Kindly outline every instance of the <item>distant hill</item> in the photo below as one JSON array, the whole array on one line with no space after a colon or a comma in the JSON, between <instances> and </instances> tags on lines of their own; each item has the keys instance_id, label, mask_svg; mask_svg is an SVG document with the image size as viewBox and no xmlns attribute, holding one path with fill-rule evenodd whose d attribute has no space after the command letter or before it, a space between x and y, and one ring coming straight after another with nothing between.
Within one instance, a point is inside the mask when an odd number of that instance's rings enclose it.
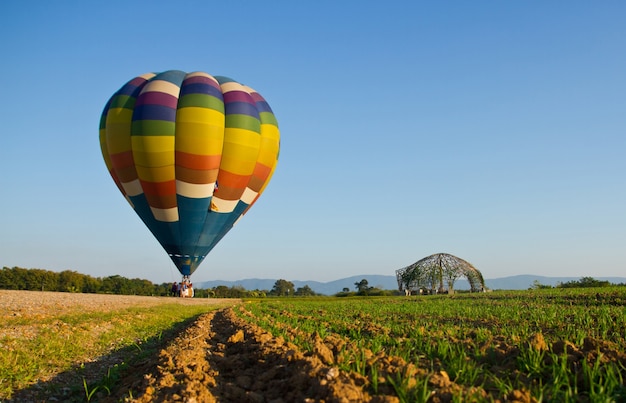
<instances>
[{"instance_id":1,"label":"distant hill","mask_svg":"<svg viewBox=\"0 0 626 403\"><path fill-rule=\"evenodd\" d=\"M398 288L396 277L392 275L358 275L327 282L291 280L296 289L308 285L315 293L326 295L334 295L346 288L352 291L356 290L355 284L366 278L369 286L387 290L394 290ZM578 280L582 277L550 277L535 275L518 275L492 279L485 279L485 283L488 289L497 290L524 290L530 288L535 280L544 285L555 286L559 283ZM230 281L216 280L197 283L197 287L205 289L220 286L232 287L240 286L247 290L271 290L278 279L242 279L244 280ZM593 277L598 280L607 281L617 284L626 282L626 277ZM469 289L469 283L464 279L460 279L455 284L455 289Z\"/></svg>"}]
</instances>

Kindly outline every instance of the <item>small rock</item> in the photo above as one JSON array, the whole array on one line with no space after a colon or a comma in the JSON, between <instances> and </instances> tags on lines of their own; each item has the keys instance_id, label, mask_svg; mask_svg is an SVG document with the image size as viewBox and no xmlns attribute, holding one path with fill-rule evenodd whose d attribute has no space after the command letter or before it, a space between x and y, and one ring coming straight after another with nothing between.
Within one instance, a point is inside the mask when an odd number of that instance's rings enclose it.
<instances>
[{"instance_id":1,"label":"small rock","mask_svg":"<svg viewBox=\"0 0 626 403\"><path fill-rule=\"evenodd\" d=\"M326 374L326 379L329 380L330 380L338 376L339 374L339 369L335 367L331 367Z\"/></svg>"},{"instance_id":2,"label":"small rock","mask_svg":"<svg viewBox=\"0 0 626 403\"><path fill-rule=\"evenodd\" d=\"M244 339L244 334L243 330L238 330L235 334L231 335L228 340L229 343L238 343L243 341Z\"/></svg>"}]
</instances>

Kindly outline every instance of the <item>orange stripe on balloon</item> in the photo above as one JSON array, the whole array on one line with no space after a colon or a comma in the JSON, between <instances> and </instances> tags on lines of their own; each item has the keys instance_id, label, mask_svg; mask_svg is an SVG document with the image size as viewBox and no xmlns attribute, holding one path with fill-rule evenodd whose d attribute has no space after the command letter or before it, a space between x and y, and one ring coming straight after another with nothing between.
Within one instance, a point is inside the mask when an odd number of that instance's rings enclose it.
<instances>
[{"instance_id":1,"label":"orange stripe on balloon","mask_svg":"<svg viewBox=\"0 0 626 403\"><path fill-rule=\"evenodd\" d=\"M220 171L218 177L218 188L215 193L216 196L224 200L239 200L250 180L250 175L240 175L225 171Z\"/></svg>"},{"instance_id":2,"label":"orange stripe on balloon","mask_svg":"<svg viewBox=\"0 0 626 403\"><path fill-rule=\"evenodd\" d=\"M206 170L196 170L178 166L176 168L176 179L183 182L194 184L206 184L215 183L217 179L219 170L218 169Z\"/></svg>"},{"instance_id":3,"label":"orange stripe on balloon","mask_svg":"<svg viewBox=\"0 0 626 403\"><path fill-rule=\"evenodd\" d=\"M133 155L131 150L127 151L110 155L111 162L114 167L118 168L122 168L134 165Z\"/></svg>"},{"instance_id":4,"label":"orange stripe on balloon","mask_svg":"<svg viewBox=\"0 0 626 403\"><path fill-rule=\"evenodd\" d=\"M272 171L272 168L260 163L256 163L253 174L251 177L247 186L252 190L259 193L263 186L271 175Z\"/></svg>"},{"instance_id":5,"label":"orange stripe on balloon","mask_svg":"<svg viewBox=\"0 0 626 403\"><path fill-rule=\"evenodd\" d=\"M199 170L205 170L218 169L220 164L221 159L221 155L200 155L187 153L179 151L176 151L175 156L175 162L177 166L181 166L187 168Z\"/></svg>"},{"instance_id":6,"label":"orange stripe on balloon","mask_svg":"<svg viewBox=\"0 0 626 403\"><path fill-rule=\"evenodd\" d=\"M254 172L251 174L256 177L259 178L265 182L269 177L272 173L272 167L268 167L267 165L261 164L257 162L256 166L254 168Z\"/></svg>"},{"instance_id":7,"label":"orange stripe on balloon","mask_svg":"<svg viewBox=\"0 0 626 403\"><path fill-rule=\"evenodd\" d=\"M177 206L176 199L176 189L175 180L162 182L155 182L141 181L141 185L148 203L151 207L160 208L162 209L175 207Z\"/></svg>"},{"instance_id":8,"label":"orange stripe on balloon","mask_svg":"<svg viewBox=\"0 0 626 403\"><path fill-rule=\"evenodd\" d=\"M245 191L245 187L242 188L223 185L220 183L218 188L213 195L223 200L227 200L231 201L235 200L239 200Z\"/></svg>"},{"instance_id":9,"label":"orange stripe on balloon","mask_svg":"<svg viewBox=\"0 0 626 403\"><path fill-rule=\"evenodd\" d=\"M259 163L257 163L254 169L253 176L257 177L263 180L264 182L269 177L272 171L272 168L263 164Z\"/></svg>"},{"instance_id":10,"label":"orange stripe on balloon","mask_svg":"<svg viewBox=\"0 0 626 403\"><path fill-rule=\"evenodd\" d=\"M146 199L151 207L161 209L167 209L177 207L177 200L176 195L151 195L145 194Z\"/></svg>"},{"instance_id":11,"label":"orange stripe on balloon","mask_svg":"<svg viewBox=\"0 0 626 403\"><path fill-rule=\"evenodd\" d=\"M115 171L120 181L120 182L125 183L131 182L137 179L138 179L137 171L136 170L134 165L126 167L120 168L115 169Z\"/></svg>"},{"instance_id":12,"label":"orange stripe on balloon","mask_svg":"<svg viewBox=\"0 0 626 403\"><path fill-rule=\"evenodd\" d=\"M233 173L228 171L220 170L218 177L218 183L220 188L223 186L234 188L239 188L244 189L247 185L249 181L251 175L241 175Z\"/></svg>"},{"instance_id":13,"label":"orange stripe on balloon","mask_svg":"<svg viewBox=\"0 0 626 403\"><path fill-rule=\"evenodd\" d=\"M251 176L248 186L250 189L256 192L259 192L265 182L263 179L255 176Z\"/></svg>"},{"instance_id":14,"label":"orange stripe on balloon","mask_svg":"<svg viewBox=\"0 0 626 403\"><path fill-rule=\"evenodd\" d=\"M175 195L176 191L175 180L170 180L172 181L158 182L141 181L141 185L145 194L154 195Z\"/></svg>"}]
</instances>

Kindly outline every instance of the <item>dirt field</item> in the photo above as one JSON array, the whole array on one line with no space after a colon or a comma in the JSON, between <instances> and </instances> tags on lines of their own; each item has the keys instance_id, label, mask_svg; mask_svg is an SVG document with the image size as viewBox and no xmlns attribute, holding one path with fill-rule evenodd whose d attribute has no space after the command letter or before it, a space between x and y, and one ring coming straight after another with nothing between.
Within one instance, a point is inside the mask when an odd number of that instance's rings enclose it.
<instances>
[{"instance_id":1,"label":"dirt field","mask_svg":"<svg viewBox=\"0 0 626 403\"><path fill-rule=\"evenodd\" d=\"M40 315L47 316L52 315L56 316L79 311L84 312L106 311L125 308L131 306L153 306L165 303L198 304L204 305L221 303L225 300L207 299L180 299L164 297L133 296L100 294L63 293L53 292L0 290L0 319L10 316L31 316L36 317Z\"/></svg>"},{"instance_id":2,"label":"dirt field","mask_svg":"<svg viewBox=\"0 0 626 403\"><path fill-rule=\"evenodd\" d=\"M324 351L329 350L320 342L317 355L305 354L293 345L237 318L231 307L203 315L175 338L165 341L160 353L124 372L125 377L118 382L119 386L108 395L97 394L92 401L114 402L123 401L150 402L155 401L216 402L345 402L364 401L397 402L396 397L376 397L372 399L360 388L363 381L358 375L344 374L324 360ZM175 301L186 304L224 303L224 300L168 298L16 291L0 291L0 310L2 316L44 317L79 311L88 312L113 310L134 306L149 306ZM45 401L65 401L64 385L72 379L72 373L63 373L51 378L39 380L39 384L16 392L10 402ZM96 380L107 367L124 360L113 353L105 358L94 357L94 362L89 367L88 376ZM58 395L42 395L41 390L59 389ZM0 337L5 335L12 329L1 329Z\"/></svg>"}]
</instances>

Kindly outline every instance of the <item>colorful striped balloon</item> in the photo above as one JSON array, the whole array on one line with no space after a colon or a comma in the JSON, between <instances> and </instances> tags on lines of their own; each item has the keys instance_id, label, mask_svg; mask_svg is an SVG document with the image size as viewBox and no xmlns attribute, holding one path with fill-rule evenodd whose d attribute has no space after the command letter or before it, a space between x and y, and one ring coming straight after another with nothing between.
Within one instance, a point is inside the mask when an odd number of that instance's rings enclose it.
<instances>
[{"instance_id":1,"label":"colorful striped balloon","mask_svg":"<svg viewBox=\"0 0 626 403\"><path fill-rule=\"evenodd\" d=\"M275 170L279 154L280 136L276 118L265 99L254 90L226 77L214 76L201 72L188 73L173 70L156 74L148 73L130 80L111 97L104 108L100 122L100 145L107 168L119 189L177 266L182 275L191 275L211 250L254 203L265 189Z\"/></svg>"}]
</instances>

